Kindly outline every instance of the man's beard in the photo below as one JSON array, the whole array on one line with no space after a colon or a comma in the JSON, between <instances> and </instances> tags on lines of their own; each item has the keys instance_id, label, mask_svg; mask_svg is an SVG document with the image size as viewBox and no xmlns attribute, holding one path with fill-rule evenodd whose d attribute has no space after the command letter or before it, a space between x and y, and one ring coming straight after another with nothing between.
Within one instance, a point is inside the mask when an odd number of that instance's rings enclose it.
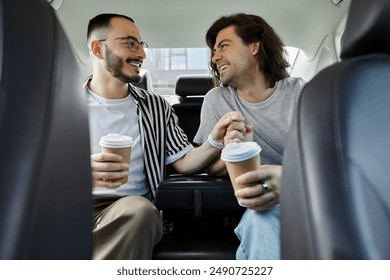
<instances>
[{"instance_id":1,"label":"man's beard","mask_svg":"<svg viewBox=\"0 0 390 280\"><path fill-rule=\"evenodd\" d=\"M141 82L142 78L140 75L134 75L130 76L123 73L121 69L123 68L124 62L120 57L113 54L107 47L105 50L105 62L106 70L110 72L115 77L124 83L137 83ZM132 61L132 59L128 58L125 62L128 63Z\"/></svg>"},{"instance_id":2,"label":"man's beard","mask_svg":"<svg viewBox=\"0 0 390 280\"><path fill-rule=\"evenodd\" d=\"M220 80L223 87L227 87L228 86L236 88L238 88L244 84L251 83L253 78L248 71L235 71L234 73L230 73L226 74L225 75L224 77L220 76Z\"/></svg>"}]
</instances>

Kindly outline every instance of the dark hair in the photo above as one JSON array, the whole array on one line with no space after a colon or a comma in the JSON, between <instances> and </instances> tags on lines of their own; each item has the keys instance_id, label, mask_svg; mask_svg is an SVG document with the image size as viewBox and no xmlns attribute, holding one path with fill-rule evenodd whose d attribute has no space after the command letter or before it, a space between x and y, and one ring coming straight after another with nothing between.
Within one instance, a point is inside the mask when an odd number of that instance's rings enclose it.
<instances>
[{"instance_id":1,"label":"dark hair","mask_svg":"<svg viewBox=\"0 0 390 280\"><path fill-rule=\"evenodd\" d=\"M241 38L244 43L248 45L252 43L260 41L260 49L257 55L260 72L264 74L266 82L268 87L273 87L277 81L278 81L289 76L286 68L290 66L285 57L284 43L269 24L259 16L241 13L228 16L224 16L214 22L207 32L206 37L207 46L211 49L211 55L210 64L212 73L216 82L220 83L220 77L219 72L216 66L211 60L213 55L213 51L218 33L222 30L230 26L235 26L235 33Z\"/></svg>"},{"instance_id":2,"label":"dark hair","mask_svg":"<svg viewBox=\"0 0 390 280\"><path fill-rule=\"evenodd\" d=\"M98 29L104 29L109 27L111 19L116 17L123 18L124 18L134 23L133 19L127 16L123 15L110 13L105 13L107 14L101 14L96 16L89 21L87 32L87 37L88 41L90 37L92 33L92 32Z\"/></svg>"}]
</instances>

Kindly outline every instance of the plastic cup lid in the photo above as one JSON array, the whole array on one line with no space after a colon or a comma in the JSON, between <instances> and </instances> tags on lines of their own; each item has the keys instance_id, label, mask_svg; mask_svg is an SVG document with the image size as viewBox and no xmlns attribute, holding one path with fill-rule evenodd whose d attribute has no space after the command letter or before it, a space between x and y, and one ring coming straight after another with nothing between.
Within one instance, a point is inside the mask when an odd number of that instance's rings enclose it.
<instances>
[{"instance_id":1,"label":"plastic cup lid","mask_svg":"<svg viewBox=\"0 0 390 280\"><path fill-rule=\"evenodd\" d=\"M99 140L99 145L103 147L114 148L121 148L130 147L133 145L133 141L132 137L126 135L116 134L108 134L106 135L101 137L100 142Z\"/></svg>"},{"instance_id":2,"label":"plastic cup lid","mask_svg":"<svg viewBox=\"0 0 390 280\"><path fill-rule=\"evenodd\" d=\"M221 158L223 161L230 162L237 162L244 161L251 158L255 156L259 153L261 152L261 147L255 142L239 142L237 143L232 143L228 144L222 149Z\"/></svg>"}]
</instances>

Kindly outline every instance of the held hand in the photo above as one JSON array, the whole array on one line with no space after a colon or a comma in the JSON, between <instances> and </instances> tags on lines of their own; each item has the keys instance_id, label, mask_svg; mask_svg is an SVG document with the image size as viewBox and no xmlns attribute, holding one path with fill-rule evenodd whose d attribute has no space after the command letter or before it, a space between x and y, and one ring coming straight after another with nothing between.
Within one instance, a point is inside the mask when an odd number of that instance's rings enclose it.
<instances>
[{"instance_id":1,"label":"held hand","mask_svg":"<svg viewBox=\"0 0 390 280\"><path fill-rule=\"evenodd\" d=\"M103 187L109 189L114 189L120 186L121 184L120 180L128 176L129 172L129 164L121 162L122 158L121 156L115 154L105 153L99 153L91 155L92 179L93 187Z\"/></svg>"},{"instance_id":2,"label":"held hand","mask_svg":"<svg viewBox=\"0 0 390 280\"><path fill-rule=\"evenodd\" d=\"M228 126L225 137L224 138L224 145L234 142L238 142L253 141L253 125L245 122L244 121L240 122L234 121Z\"/></svg>"},{"instance_id":3,"label":"held hand","mask_svg":"<svg viewBox=\"0 0 390 280\"><path fill-rule=\"evenodd\" d=\"M242 141L253 141L253 124L247 123L245 123L245 127L246 131L244 135L244 140Z\"/></svg>"},{"instance_id":4,"label":"held hand","mask_svg":"<svg viewBox=\"0 0 390 280\"><path fill-rule=\"evenodd\" d=\"M245 133L246 128L245 127L244 119L240 112L236 111L234 111L226 114L220 119L214 127L212 132L211 133L212 138L216 141L220 143L224 143L224 139L226 134L227 134L229 126L230 126L231 138L235 135L235 131L243 133ZM239 136L239 133L236 134Z\"/></svg>"},{"instance_id":5,"label":"held hand","mask_svg":"<svg viewBox=\"0 0 390 280\"><path fill-rule=\"evenodd\" d=\"M262 165L259 170L248 172L236 178L237 183L249 186L234 192L240 205L256 211L264 211L269 209L279 203L279 199L281 186L281 182L282 166L278 165ZM266 183L267 188L267 193L264 187Z\"/></svg>"}]
</instances>

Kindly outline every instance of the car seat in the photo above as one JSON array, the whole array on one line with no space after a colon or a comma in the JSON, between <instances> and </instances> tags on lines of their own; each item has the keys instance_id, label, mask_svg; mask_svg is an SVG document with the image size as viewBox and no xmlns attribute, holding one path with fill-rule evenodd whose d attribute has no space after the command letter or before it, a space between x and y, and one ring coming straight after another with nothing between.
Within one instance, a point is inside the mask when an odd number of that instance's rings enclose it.
<instances>
[{"instance_id":1,"label":"car seat","mask_svg":"<svg viewBox=\"0 0 390 280\"><path fill-rule=\"evenodd\" d=\"M88 118L87 109L82 90L82 78L76 61L64 32L51 7L46 0L26 0L16 1L0 0L0 155L0 259L90 259L92 255L92 210L90 156Z\"/></svg>"},{"instance_id":2,"label":"car seat","mask_svg":"<svg viewBox=\"0 0 390 280\"><path fill-rule=\"evenodd\" d=\"M189 141L195 146L198 146L193 141L200 124L200 117L204 96L207 92L213 88L212 76L207 74L182 74L177 77L175 88L176 95L172 99L172 107L177 115L179 124L187 136ZM177 174L179 173L170 165L166 167L166 175ZM204 171L199 172L204 174Z\"/></svg>"},{"instance_id":3,"label":"car seat","mask_svg":"<svg viewBox=\"0 0 390 280\"><path fill-rule=\"evenodd\" d=\"M390 0L352 0L345 31L342 37L341 61L323 70L308 83L301 95L285 151L281 199L281 242L283 259L390 259L390 146L390 36Z\"/></svg>"},{"instance_id":4,"label":"car seat","mask_svg":"<svg viewBox=\"0 0 390 280\"><path fill-rule=\"evenodd\" d=\"M162 241L155 247L153 259L235 259L235 253L239 243L237 238L234 233L234 229L238 223L245 209L239 206L233 192L231 184L228 178L220 177L210 177L206 175L185 176L177 175L171 175L162 182L157 190L156 194L155 205L160 211L164 224L164 235Z\"/></svg>"},{"instance_id":5,"label":"car seat","mask_svg":"<svg viewBox=\"0 0 390 280\"><path fill-rule=\"evenodd\" d=\"M164 222L164 235L162 241L154 248L153 259L235 259L235 253L239 243L234 233L234 228L238 223L245 209L239 206L233 192L232 185L227 177L210 177L202 172L193 176L183 176L168 168L167 175L164 181L160 183L156 193L155 204L160 211ZM200 112L204 96L212 87L212 78L208 75L186 75L177 76L176 91L179 102L173 105L179 120L179 124L192 140L198 128L200 120Z\"/></svg>"},{"instance_id":6,"label":"car seat","mask_svg":"<svg viewBox=\"0 0 390 280\"><path fill-rule=\"evenodd\" d=\"M204 97L204 96L213 86L212 78L211 75L205 74L182 74L177 77L175 89L178 102L172 105L179 119L179 124L188 137L189 141L193 141L195 135L199 127L200 121L200 113Z\"/></svg>"}]
</instances>

